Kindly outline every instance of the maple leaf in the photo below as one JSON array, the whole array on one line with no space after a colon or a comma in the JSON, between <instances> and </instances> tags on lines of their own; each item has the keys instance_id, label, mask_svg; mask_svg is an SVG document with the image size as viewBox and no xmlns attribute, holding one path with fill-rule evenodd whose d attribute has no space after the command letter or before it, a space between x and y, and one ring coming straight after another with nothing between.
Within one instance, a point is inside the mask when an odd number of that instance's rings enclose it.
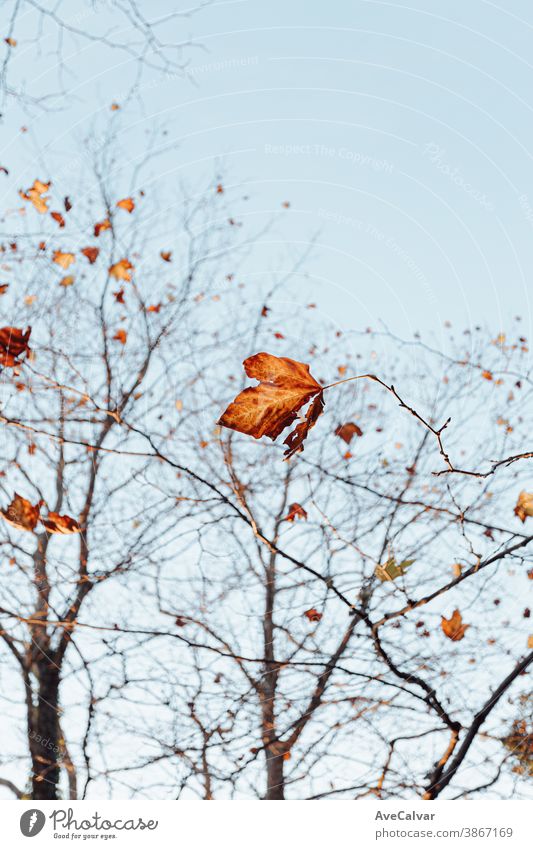
<instances>
[{"instance_id":1,"label":"maple leaf","mask_svg":"<svg viewBox=\"0 0 533 849\"><path fill-rule=\"evenodd\" d=\"M227 408L219 419L218 424L259 439L263 436L267 436L274 440L295 421L301 408L312 399L314 399L307 412L306 416L286 438L283 443L289 446L284 456L289 457L303 449L303 442L324 408L323 388L311 375L307 364L287 358L261 352L246 359L243 364L246 374L259 381L258 385L244 389Z\"/></svg>"},{"instance_id":2,"label":"maple leaf","mask_svg":"<svg viewBox=\"0 0 533 849\"><path fill-rule=\"evenodd\" d=\"M107 218L99 222L94 225L94 236L97 237L101 234L100 233L106 230L111 229L111 221Z\"/></svg>"},{"instance_id":3,"label":"maple leaf","mask_svg":"<svg viewBox=\"0 0 533 849\"><path fill-rule=\"evenodd\" d=\"M43 214L48 211L48 198L44 196L50 187L50 183L45 183L37 179L36 179L31 187L24 192L21 190L19 193L22 199L26 200L32 203L37 212Z\"/></svg>"},{"instance_id":4,"label":"maple leaf","mask_svg":"<svg viewBox=\"0 0 533 849\"><path fill-rule=\"evenodd\" d=\"M339 425L335 431L335 435L340 437L344 441L348 444L350 444L355 434L359 437L363 437L363 432L357 424L353 422L348 422L340 426Z\"/></svg>"},{"instance_id":5,"label":"maple leaf","mask_svg":"<svg viewBox=\"0 0 533 849\"><path fill-rule=\"evenodd\" d=\"M463 624L462 617L458 609L455 609L450 619L446 619L445 617L441 617L441 627L446 637L453 641L459 641L463 639L467 629L471 626L467 624Z\"/></svg>"},{"instance_id":6,"label":"maple leaf","mask_svg":"<svg viewBox=\"0 0 533 849\"><path fill-rule=\"evenodd\" d=\"M11 368L17 365L21 357L29 353L30 349L28 343L31 332L31 326L24 331L22 329L11 327L4 327L0 329L0 365Z\"/></svg>"},{"instance_id":7,"label":"maple leaf","mask_svg":"<svg viewBox=\"0 0 533 849\"><path fill-rule=\"evenodd\" d=\"M108 271L110 275L117 280L131 281L131 273L134 267L128 259L124 258L110 266Z\"/></svg>"},{"instance_id":8,"label":"maple leaf","mask_svg":"<svg viewBox=\"0 0 533 849\"><path fill-rule=\"evenodd\" d=\"M75 255L72 253L56 250L53 254L53 261L65 270L67 270L71 264L75 263Z\"/></svg>"},{"instance_id":9,"label":"maple leaf","mask_svg":"<svg viewBox=\"0 0 533 849\"><path fill-rule=\"evenodd\" d=\"M518 501L514 509L514 514L524 523L527 517L533 517L533 493L529 493L525 491L521 491L518 497Z\"/></svg>"},{"instance_id":10,"label":"maple leaf","mask_svg":"<svg viewBox=\"0 0 533 849\"><path fill-rule=\"evenodd\" d=\"M41 518L41 522L49 533L71 534L75 533L79 533L81 529L78 522L68 515L61 515L58 513L53 511L49 511L47 517Z\"/></svg>"},{"instance_id":11,"label":"maple leaf","mask_svg":"<svg viewBox=\"0 0 533 849\"><path fill-rule=\"evenodd\" d=\"M288 515L284 517L284 521L293 522L298 517L302 519L307 520L308 515L304 508L298 503L293 503L289 505L289 510Z\"/></svg>"},{"instance_id":12,"label":"maple leaf","mask_svg":"<svg viewBox=\"0 0 533 849\"><path fill-rule=\"evenodd\" d=\"M114 340L118 341L123 345L125 345L127 340L127 332L123 329L118 329L113 338Z\"/></svg>"},{"instance_id":13,"label":"maple leaf","mask_svg":"<svg viewBox=\"0 0 533 849\"><path fill-rule=\"evenodd\" d=\"M118 201L116 204L117 208L123 209L129 213L132 213L135 208L135 203L132 197L128 197Z\"/></svg>"},{"instance_id":14,"label":"maple leaf","mask_svg":"<svg viewBox=\"0 0 533 849\"><path fill-rule=\"evenodd\" d=\"M0 514L8 523L19 530L33 531L39 519L41 501L35 505L15 492L13 499L6 509L1 509Z\"/></svg>"},{"instance_id":15,"label":"maple leaf","mask_svg":"<svg viewBox=\"0 0 533 849\"><path fill-rule=\"evenodd\" d=\"M306 610L303 615L307 617L310 622L319 622L322 618L322 614L314 608L309 608L311 609Z\"/></svg>"},{"instance_id":16,"label":"maple leaf","mask_svg":"<svg viewBox=\"0 0 533 849\"><path fill-rule=\"evenodd\" d=\"M94 264L99 254L100 250L98 247L89 246L81 249L81 253L87 258L90 264Z\"/></svg>"},{"instance_id":17,"label":"maple leaf","mask_svg":"<svg viewBox=\"0 0 533 849\"><path fill-rule=\"evenodd\" d=\"M384 582L387 581L392 581L406 573L407 568L415 562L415 560L404 560L397 564L395 557L390 557L385 564L378 565L375 569L375 574L378 579Z\"/></svg>"}]
</instances>

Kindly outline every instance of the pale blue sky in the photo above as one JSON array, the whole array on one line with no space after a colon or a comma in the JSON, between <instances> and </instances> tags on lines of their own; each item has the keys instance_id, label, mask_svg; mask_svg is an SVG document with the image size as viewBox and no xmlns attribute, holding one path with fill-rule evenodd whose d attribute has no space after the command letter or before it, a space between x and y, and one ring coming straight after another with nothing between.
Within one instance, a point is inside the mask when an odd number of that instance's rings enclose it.
<instances>
[{"instance_id":1,"label":"pale blue sky","mask_svg":"<svg viewBox=\"0 0 533 849\"><path fill-rule=\"evenodd\" d=\"M461 327L487 322L492 333L505 328L513 315L522 314L526 336L531 323L529 299L533 245L533 160L531 150L533 71L530 46L533 35L533 10L528 2L437 1L412 3L346 0L331 3L230 0L209 5L170 30L200 45L187 51L190 79L147 73L141 86L141 101L135 100L122 113L124 173L145 143L146 134L157 120L168 128L167 140L181 143L161 164L167 182L204 177L218 160L228 181L242 183L249 197L245 226L255 225L288 199L292 207L250 261L250 278L287 265L288 259L317 234L317 246L307 265L309 277L295 279L288 298L314 301L342 327L359 329L383 319L393 330L409 337L416 328L438 334L446 318ZM6 114L1 150L17 185L36 174L34 135L63 166L75 157L81 138L109 117L109 102L123 101L135 67L127 55L103 51L101 45L66 39L63 53L68 59L64 82L72 93L68 110L26 120L31 132L20 137L20 111L13 107ZM57 77L55 43L45 27L38 64L33 46L24 46L25 31L19 27L15 70L30 86L54 89ZM63 14L77 26L99 32L114 22L104 2L88 16L85 3L64 4ZM168 0L139 3L145 14L155 20L169 12Z\"/></svg>"}]
</instances>

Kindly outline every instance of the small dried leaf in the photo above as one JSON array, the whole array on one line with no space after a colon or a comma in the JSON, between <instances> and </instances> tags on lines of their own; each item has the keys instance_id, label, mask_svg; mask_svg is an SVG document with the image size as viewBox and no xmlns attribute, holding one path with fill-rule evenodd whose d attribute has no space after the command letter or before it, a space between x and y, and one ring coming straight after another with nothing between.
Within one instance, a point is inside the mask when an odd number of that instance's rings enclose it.
<instances>
[{"instance_id":1,"label":"small dried leaf","mask_svg":"<svg viewBox=\"0 0 533 849\"><path fill-rule=\"evenodd\" d=\"M50 510L46 518L41 517L41 522L49 533L71 534L75 533L79 533L81 529L78 522L68 515L62 515Z\"/></svg>"},{"instance_id":2,"label":"small dried leaf","mask_svg":"<svg viewBox=\"0 0 533 849\"><path fill-rule=\"evenodd\" d=\"M517 503L514 509L514 514L524 523L527 517L533 517L533 493L529 493L525 491L521 491L519 495Z\"/></svg>"},{"instance_id":3,"label":"small dried leaf","mask_svg":"<svg viewBox=\"0 0 533 849\"><path fill-rule=\"evenodd\" d=\"M68 252L63 252L59 250L55 250L53 254L53 261L65 270L67 270L75 261L75 254Z\"/></svg>"},{"instance_id":4,"label":"small dried leaf","mask_svg":"<svg viewBox=\"0 0 533 849\"><path fill-rule=\"evenodd\" d=\"M29 201L40 214L45 214L48 210L48 198L44 196L50 187L50 183L45 183L37 179L36 179L33 184L26 192L20 191L19 193L22 199Z\"/></svg>"},{"instance_id":5,"label":"small dried leaf","mask_svg":"<svg viewBox=\"0 0 533 849\"><path fill-rule=\"evenodd\" d=\"M297 517L302 519L307 520L308 515L304 508L298 503L293 503L289 506L289 510L288 515L284 517L284 521L293 522Z\"/></svg>"},{"instance_id":6,"label":"small dried leaf","mask_svg":"<svg viewBox=\"0 0 533 849\"><path fill-rule=\"evenodd\" d=\"M114 340L118 341L123 345L125 345L127 340L127 334L126 330L122 329L118 329L113 338Z\"/></svg>"},{"instance_id":7,"label":"small dried leaf","mask_svg":"<svg viewBox=\"0 0 533 849\"><path fill-rule=\"evenodd\" d=\"M11 327L4 327L0 329L0 365L11 368L17 365L22 357L30 352L28 343L31 333L31 326L24 331L22 329Z\"/></svg>"},{"instance_id":8,"label":"small dried leaf","mask_svg":"<svg viewBox=\"0 0 533 849\"><path fill-rule=\"evenodd\" d=\"M131 214L135 208L135 203L132 197L128 197L118 201L116 205L117 207L126 211Z\"/></svg>"},{"instance_id":9,"label":"small dried leaf","mask_svg":"<svg viewBox=\"0 0 533 849\"><path fill-rule=\"evenodd\" d=\"M118 280L131 281L133 266L127 258L124 258L109 267L109 273L114 279Z\"/></svg>"},{"instance_id":10,"label":"small dried leaf","mask_svg":"<svg viewBox=\"0 0 533 849\"><path fill-rule=\"evenodd\" d=\"M106 230L111 229L111 221L107 218L100 222L96 223L94 227L94 237L98 237L102 231L103 232Z\"/></svg>"},{"instance_id":11,"label":"small dried leaf","mask_svg":"<svg viewBox=\"0 0 533 849\"><path fill-rule=\"evenodd\" d=\"M319 622L322 618L322 614L318 612L314 607L305 611L303 615L307 617L310 622Z\"/></svg>"},{"instance_id":12,"label":"small dried leaf","mask_svg":"<svg viewBox=\"0 0 533 849\"><path fill-rule=\"evenodd\" d=\"M19 530L29 531L33 531L39 519L40 509L41 504L32 505L30 501L15 493L12 501L6 509L1 509L0 514L8 523Z\"/></svg>"},{"instance_id":13,"label":"small dried leaf","mask_svg":"<svg viewBox=\"0 0 533 849\"><path fill-rule=\"evenodd\" d=\"M350 444L354 436L363 437L363 432L357 424L353 422L348 422L344 424L339 426L335 431L335 435L338 436L348 444Z\"/></svg>"},{"instance_id":14,"label":"small dried leaf","mask_svg":"<svg viewBox=\"0 0 533 849\"><path fill-rule=\"evenodd\" d=\"M459 641L463 639L467 630L470 626L466 624L463 624L462 617L458 609L455 609L450 619L446 619L445 617L441 617L441 627L446 637L453 641Z\"/></svg>"},{"instance_id":15,"label":"small dried leaf","mask_svg":"<svg viewBox=\"0 0 533 849\"><path fill-rule=\"evenodd\" d=\"M88 260L90 264L94 264L99 254L100 250L98 247L93 246L89 246L82 249L81 252Z\"/></svg>"}]
</instances>

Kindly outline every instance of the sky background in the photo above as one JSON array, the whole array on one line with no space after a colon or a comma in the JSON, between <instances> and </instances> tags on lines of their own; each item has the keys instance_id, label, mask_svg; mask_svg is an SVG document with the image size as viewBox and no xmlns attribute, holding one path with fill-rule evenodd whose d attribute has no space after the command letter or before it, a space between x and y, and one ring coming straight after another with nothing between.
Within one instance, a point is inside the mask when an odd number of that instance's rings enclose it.
<instances>
[{"instance_id":1,"label":"sky background","mask_svg":"<svg viewBox=\"0 0 533 849\"><path fill-rule=\"evenodd\" d=\"M342 329L358 329L383 323L406 338L419 329L438 339L446 319L461 329L484 323L496 334L521 314L526 336L531 322L530 287L533 254L532 63L533 10L528 2L420 2L412 5L371 0L329 3L234 0L212 4L167 25L168 1L140 2L160 36L194 42L182 52L188 67L185 77L146 71L133 99L126 98L138 67L130 56L74 35L63 40L64 69L58 63L56 33L46 22L35 46L36 14L30 11L18 24L10 72L34 94L58 89L58 73L69 93L66 110L51 98L49 112L24 111L14 103L6 111L0 145L1 155L11 174L3 180L4 202L36 176L64 183L66 191L82 167L79 153L82 141L109 122L111 101L119 103L121 166L130 173L155 126L165 127L170 151L157 164L168 186L185 180L193 184L218 168L227 184L240 183L249 200L240 220L251 229L291 204L252 255L247 272L260 285L262 273L286 271L288 260L316 239L312 255L287 292L287 298L314 301ZM123 25L106 4L67 3L60 12L73 27L99 34Z\"/></svg>"}]
</instances>

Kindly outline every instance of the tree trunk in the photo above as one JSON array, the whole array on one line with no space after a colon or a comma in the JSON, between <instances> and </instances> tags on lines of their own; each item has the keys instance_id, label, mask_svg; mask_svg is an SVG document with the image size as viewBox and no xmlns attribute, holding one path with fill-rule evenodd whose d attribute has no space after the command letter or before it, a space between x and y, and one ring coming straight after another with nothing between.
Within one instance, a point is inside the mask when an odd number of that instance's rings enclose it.
<instances>
[{"instance_id":1,"label":"tree trunk","mask_svg":"<svg viewBox=\"0 0 533 849\"><path fill-rule=\"evenodd\" d=\"M284 800L284 763L283 756L267 750L266 753L267 779L267 791L264 800Z\"/></svg>"},{"instance_id":2,"label":"tree trunk","mask_svg":"<svg viewBox=\"0 0 533 849\"><path fill-rule=\"evenodd\" d=\"M32 798L36 800L58 800L58 788L60 773L60 766L59 761L61 749L60 742L60 733L58 717L58 701L60 677L58 668L52 667L50 660L38 665L38 671L39 681L38 704L30 707L29 728L29 738L32 763Z\"/></svg>"}]
</instances>

